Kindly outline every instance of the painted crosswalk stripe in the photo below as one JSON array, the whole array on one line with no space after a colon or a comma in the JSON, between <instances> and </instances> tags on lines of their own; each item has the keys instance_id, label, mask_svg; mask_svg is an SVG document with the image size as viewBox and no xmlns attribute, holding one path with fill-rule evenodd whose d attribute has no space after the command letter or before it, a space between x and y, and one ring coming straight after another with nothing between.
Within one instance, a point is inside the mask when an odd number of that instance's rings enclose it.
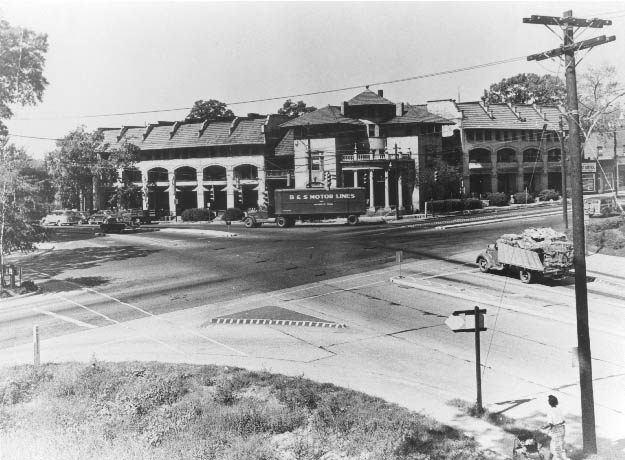
<instances>
[{"instance_id":1,"label":"painted crosswalk stripe","mask_svg":"<svg viewBox=\"0 0 625 460\"><path fill-rule=\"evenodd\" d=\"M97 328L98 326L81 321L73 318L56 313L50 311L44 310L37 308L33 308L34 311L53 317L57 319L77 325L83 327L91 329Z\"/></svg>"}]
</instances>

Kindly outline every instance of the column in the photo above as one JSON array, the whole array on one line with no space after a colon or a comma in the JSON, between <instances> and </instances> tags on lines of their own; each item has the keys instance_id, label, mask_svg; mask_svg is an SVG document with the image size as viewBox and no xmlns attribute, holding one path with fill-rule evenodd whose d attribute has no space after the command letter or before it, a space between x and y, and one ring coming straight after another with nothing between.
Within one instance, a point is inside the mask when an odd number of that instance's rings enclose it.
<instances>
[{"instance_id":1,"label":"column","mask_svg":"<svg viewBox=\"0 0 625 460\"><path fill-rule=\"evenodd\" d=\"M197 207L201 209L205 207L204 191L203 178L203 168L196 169L197 185L197 192L196 190L197 198Z\"/></svg>"},{"instance_id":2,"label":"column","mask_svg":"<svg viewBox=\"0 0 625 460\"><path fill-rule=\"evenodd\" d=\"M389 183L389 173L388 169L384 169L384 177L385 197L385 210L388 211L390 210Z\"/></svg>"},{"instance_id":3,"label":"column","mask_svg":"<svg viewBox=\"0 0 625 460\"><path fill-rule=\"evenodd\" d=\"M234 175L233 177L234 172L232 167L228 167L226 173L226 178L227 186L226 184L227 198L227 208L232 208L235 206L234 199Z\"/></svg>"},{"instance_id":4,"label":"column","mask_svg":"<svg viewBox=\"0 0 625 460\"><path fill-rule=\"evenodd\" d=\"M258 168L258 195L257 208L260 210L264 203L263 202L263 193L266 189L266 179L265 170L260 168Z\"/></svg>"},{"instance_id":5,"label":"column","mask_svg":"<svg viewBox=\"0 0 625 460\"><path fill-rule=\"evenodd\" d=\"M142 209L146 212L149 208L149 189L147 183L147 176L148 178L147 170L143 170L145 171L141 171L142 185Z\"/></svg>"},{"instance_id":6,"label":"column","mask_svg":"<svg viewBox=\"0 0 625 460\"><path fill-rule=\"evenodd\" d=\"M490 151L491 169L491 192L498 192L499 190L498 178L497 169L497 151Z\"/></svg>"},{"instance_id":7,"label":"column","mask_svg":"<svg viewBox=\"0 0 625 460\"><path fill-rule=\"evenodd\" d=\"M517 153L517 155L521 155L518 161L519 168L517 173L516 182L516 192L520 192L524 190L524 166L523 162L522 153L521 154Z\"/></svg>"},{"instance_id":8,"label":"column","mask_svg":"<svg viewBox=\"0 0 625 460\"><path fill-rule=\"evenodd\" d=\"M353 181L354 187L358 187L358 172L359 171L355 170L353 172Z\"/></svg>"},{"instance_id":9,"label":"column","mask_svg":"<svg viewBox=\"0 0 625 460\"><path fill-rule=\"evenodd\" d=\"M398 196L397 205L399 210L402 211L405 209L403 205L403 183L401 174L398 174L397 184L397 188Z\"/></svg>"},{"instance_id":10,"label":"column","mask_svg":"<svg viewBox=\"0 0 625 460\"><path fill-rule=\"evenodd\" d=\"M175 175L175 171L168 171L168 178L170 186L169 186L168 190L169 206L170 216L176 216L176 192Z\"/></svg>"},{"instance_id":11,"label":"column","mask_svg":"<svg viewBox=\"0 0 625 460\"><path fill-rule=\"evenodd\" d=\"M541 151L543 167L543 172L541 180L542 180L542 187L538 189L538 192L543 189L547 189L548 187L548 170L549 172L548 163L548 155L546 151L542 152Z\"/></svg>"},{"instance_id":12,"label":"column","mask_svg":"<svg viewBox=\"0 0 625 460\"><path fill-rule=\"evenodd\" d=\"M373 174L373 170L371 169L370 168L368 172L369 176L369 205L370 203L369 210L371 211L375 211L374 200L374 189Z\"/></svg>"}]
</instances>

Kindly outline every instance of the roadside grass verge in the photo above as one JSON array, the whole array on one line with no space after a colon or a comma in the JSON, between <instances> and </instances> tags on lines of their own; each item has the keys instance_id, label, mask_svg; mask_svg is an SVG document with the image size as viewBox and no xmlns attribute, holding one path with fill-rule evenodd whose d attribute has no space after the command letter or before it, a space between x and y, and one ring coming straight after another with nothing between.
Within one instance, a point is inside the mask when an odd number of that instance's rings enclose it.
<instances>
[{"instance_id":1,"label":"roadside grass verge","mask_svg":"<svg viewBox=\"0 0 625 460\"><path fill-rule=\"evenodd\" d=\"M136 362L119 363L98 362L49 364L36 368L25 366L0 369L0 422L1 456L3 460L43 459L50 460L133 460L137 459L164 460L192 459L238 460L322 460L342 459L479 460L484 458L473 439L422 415L364 394L329 384L321 384L305 379L228 367Z\"/></svg>"}]
</instances>

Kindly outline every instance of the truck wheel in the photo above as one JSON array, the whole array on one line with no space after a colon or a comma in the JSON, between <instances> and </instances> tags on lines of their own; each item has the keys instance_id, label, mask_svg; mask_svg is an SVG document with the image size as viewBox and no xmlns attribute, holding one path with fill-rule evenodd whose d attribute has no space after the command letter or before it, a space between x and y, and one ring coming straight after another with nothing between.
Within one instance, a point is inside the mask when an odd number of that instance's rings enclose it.
<instances>
[{"instance_id":1,"label":"truck wheel","mask_svg":"<svg viewBox=\"0 0 625 460\"><path fill-rule=\"evenodd\" d=\"M357 225L359 221L359 217L356 215L349 215L347 219L348 226L349 225Z\"/></svg>"},{"instance_id":2,"label":"truck wheel","mask_svg":"<svg viewBox=\"0 0 625 460\"><path fill-rule=\"evenodd\" d=\"M519 273L520 279L522 283L527 284L531 283L533 279L533 274L531 270L521 269L520 269Z\"/></svg>"},{"instance_id":3,"label":"truck wheel","mask_svg":"<svg viewBox=\"0 0 625 460\"><path fill-rule=\"evenodd\" d=\"M288 219L282 216L280 216L276 218L276 222L277 226L281 228L285 228L287 227L289 223Z\"/></svg>"},{"instance_id":4,"label":"truck wheel","mask_svg":"<svg viewBox=\"0 0 625 460\"><path fill-rule=\"evenodd\" d=\"M244 224L245 228L251 228L255 227L255 223L253 218L249 217L248 216L245 220Z\"/></svg>"},{"instance_id":5,"label":"truck wheel","mask_svg":"<svg viewBox=\"0 0 625 460\"><path fill-rule=\"evenodd\" d=\"M490 267L489 268L489 264L486 258L482 257L481 256L478 260L478 266L480 271L484 273L488 272Z\"/></svg>"}]
</instances>

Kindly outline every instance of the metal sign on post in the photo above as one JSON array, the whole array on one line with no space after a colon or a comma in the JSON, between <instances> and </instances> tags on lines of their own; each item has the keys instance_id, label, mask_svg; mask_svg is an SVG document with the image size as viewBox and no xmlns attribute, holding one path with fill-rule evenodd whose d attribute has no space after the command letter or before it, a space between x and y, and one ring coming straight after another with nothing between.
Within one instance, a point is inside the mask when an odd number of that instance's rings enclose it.
<instances>
[{"instance_id":1,"label":"metal sign on post","mask_svg":"<svg viewBox=\"0 0 625 460\"><path fill-rule=\"evenodd\" d=\"M463 310L455 311L446 319L445 323L454 333L459 332L475 332L476 373L477 399L476 405L478 413L483 413L481 387L481 374L480 351L480 331L486 331L484 316L486 309L481 309L475 305L474 310Z\"/></svg>"}]
</instances>

